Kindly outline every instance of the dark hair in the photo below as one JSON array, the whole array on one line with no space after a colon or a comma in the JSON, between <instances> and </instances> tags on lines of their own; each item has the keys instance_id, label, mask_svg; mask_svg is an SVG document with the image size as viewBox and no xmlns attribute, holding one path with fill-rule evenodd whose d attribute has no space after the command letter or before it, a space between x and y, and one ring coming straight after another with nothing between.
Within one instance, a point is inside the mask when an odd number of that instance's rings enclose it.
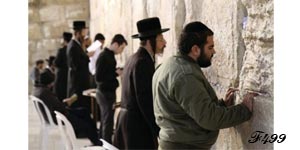
<instances>
[{"instance_id":1,"label":"dark hair","mask_svg":"<svg viewBox=\"0 0 300 150\"><path fill-rule=\"evenodd\" d=\"M39 83L43 85L47 85L51 83L55 80L55 76L48 71L46 70L44 70L40 75L39 79Z\"/></svg>"},{"instance_id":2,"label":"dark hair","mask_svg":"<svg viewBox=\"0 0 300 150\"><path fill-rule=\"evenodd\" d=\"M98 32L95 36L94 41L99 40L105 40L105 38L103 34L99 33Z\"/></svg>"},{"instance_id":3,"label":"dark hair","mask_svg":"<svg viewBox=\"0 0 300 150\"><path fill-rule=\"evenodd\" d=\"M140 40L140 45L143 46L145 46L147 42L148 39L150 42L150 44L154 53L155 53L156 45L156 39L157 35L153 35L155 36L152 36L144 38L140 38L141 42Z\"/></svg>"},{"instance_id":4,"label":"dark hair","mask_svg":"<svg viewBox=\"0 0 300 150\"><path fill-rule=\"evenodd\" d=\"M44 60L40 59L35 62L36 66L40 64L43 64L44 62Z\"/></svg>"},{"instance_id":5,"label":"dark hair","mask_svg":"<svg viewBox=\"0 0 300 150\"><path fill-rule=\"evenodd\" d=\"M53 65L56 58L55 56L50 56L48 57L50 58L45 60L47 61L49 66L52 66Z\"/></svg>"},{"instance_id":6,"label":"dark hair","mask_svg":"<svg viewBox=\"0 0 300 150\"><path fill-rule=\"evenodd\" d=\"M118 45L122 45L124 42L127 46L127 42L123 35L119 34L116 34L112 39L111 44L115 43L114 42L118 43Z\"/></svg>"},{"instance_id":7,"label":"dark hair","mask_svg":"<svg viewBox=\"0 0 300 150\"><path fill-rule=\"evenodd\" d=\"M207 26L200 22L191 22L185 26L180 36L178 43L178 48L180 53L185 55L189 53L190 52L192 47L195 45L199 46L200 50L203 51L204 45L205 45L207 41L206 41L208 36L212 36L213 35L213 31L207 27Z\"/></svg>"},{"instance_id":8,"label":"dark hair","mask_svg":"<svg viewBox=\"0 0 300 150\"><path fill-rule=\"evenodd\" d=\"M65 37L64 40L65 41L68 43L71 41L72 37L70 39L69 37Z\"/></svg>"},{"instance_id":9,"label":"dark hair","mask_svg":"<svg viewBox=\"0 0 300 150\"><path fill-rule=\"evenodd\" d=\"M74 35L76 35L76 33L81 33L82 31L83 29L84 31L84 28L80 28L78 29L74 29Z\"/></svg>"},{"instance_id":10,"label":"dark hair","mask_svg":"<svg viewBox=\"0 0 300 150\"><path fill-rule=\"evenodd\" d=\"M63 36L64 42L65 40L68 44L72 38L73 34L72 36L72 33L68 32L63 32Z\"/></svg>"}]
</instances>

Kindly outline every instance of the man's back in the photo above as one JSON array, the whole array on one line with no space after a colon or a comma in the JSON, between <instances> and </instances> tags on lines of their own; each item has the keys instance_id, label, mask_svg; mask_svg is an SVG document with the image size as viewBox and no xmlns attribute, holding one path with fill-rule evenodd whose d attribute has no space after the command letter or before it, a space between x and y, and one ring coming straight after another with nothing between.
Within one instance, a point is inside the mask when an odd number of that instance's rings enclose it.
<instances>
[{"instance_id":1,"label":"man's back","mask_svg":"<svg viewBox=\"0 0 300 150\"><path fill-rule=\"evenodd\" d=\"M89 59L87 55L84 52L80 45L75 40L71 40L67 48L67 60L69 69L68 80L68 92L67 97L68 97L72 96L75 92L78 96L82 96L82 91L86 90L86 89L90 88L89 81L89 71L88 67Z\"/></svg>"},{"instance_id":2,"label":"man's back","mask_svg":"<svg viewBox=\"0 0 300 150\"><path fill-rule=\"evenodd\" d=\"M34 93L33 95L42 100L48 108L53 118L55 123L56 123L56 118L54 112L54 110L58 111L64 114L66 113L66 110L64 104L60 101L57 98L46 86L39 85L34 89ZM44 117L46 115L44 111L43 113Z\"/></svg>"},{"instance_id":3,"label":"man's back","mask_svg":"<svg viewBox=\"0 0 300 150\"><path fill-rule=\"evenodd\" d=\"M109 48L105 48L99 55L99 56L96 62L96 72L95 77L97 85L98 88L104 90L113 91L117 90L116 89L119 85L117 78L116 67L116 63L117 65L115 58L114 53L113 51L108 49Z\"/></svg>"},{"instance_id":4,"label":"man's back","mask_svg":"<svg viewBox=\"0 0 300 150\"><path fill-rule=\"evenodd\" d=\"M56 56L55 63L54 61L56 68L56 74L55 78L54 89L55 93L59 99L60 100L62 100L66 98L67 96L67 85L68 69L67 60L66 49L67 47L65 45L64 47L59 49Z\"/></svg>"}]
</instances>

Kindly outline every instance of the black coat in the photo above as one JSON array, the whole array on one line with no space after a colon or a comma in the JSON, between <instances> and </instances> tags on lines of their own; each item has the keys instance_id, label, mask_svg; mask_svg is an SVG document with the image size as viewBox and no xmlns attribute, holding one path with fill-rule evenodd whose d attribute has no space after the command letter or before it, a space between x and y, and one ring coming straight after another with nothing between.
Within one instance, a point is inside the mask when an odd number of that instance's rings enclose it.
<instances>
[{"instance_id":1,"label":"black coat","mask_svg":"<svg viewBox=\"0 0 300 150\"><path fill-rule=\"evenodd\" d=\"M85 90L90 88L89 81L89 70L88 68L89 58L82 48L75 40L71 40L67 48L67 55L68 69L69 67L68 74L68 94L67 96L69 97L75 93L79 96L82 96L82 92Z\"/></svg>"},{"instance_id":2,"label":"black coat","mask_svg":"<svg viewBox=\"0 0 300 150\"><path fill-rule=\"evenodd\" d=\"M126 109L122 109L119 116L117 126L115 138L115 145L120 148L131 149L157 149L157 138L159 130L159 127L156 125L155 120L153 108L152 83L152 77L154 73L155 69L154 62L151 57L149 53L145 49L140 47L134 55L130 57L124 68L122 83L122 92L121 107Z\"/></svg>"},{"instance_id":3,"label":"black coat","mask_svg":"<svg viewBox=\"0 0 300 150\"><path fill-rule=\"evenodd\" d=\"M54 62L54 63L56 67L56 76L54 86L54 91L58 98L58 99L62 101L62 100L66 98L67 94L67 83L68 69L67 60L67 56L66 52L67 46L63 46L65 47L60 48L57 53L56 58Z\"/></svg>"},{"instance_id":4,"label":"black coat","mask_svg":"<svg viewBox=\"0 0 300 150\"><path fill-rule=\"evenodd\" d=\"M117 64L115 59L114 52L110 50L107 48L105 48L99 55L99 56L96 62L96 67L95 78L97 83L97 87L99 90L106 91L111 91L115 92L116 89L119 85L117 78L116 68L116 64Z\"/></svg>"}]
</instances>

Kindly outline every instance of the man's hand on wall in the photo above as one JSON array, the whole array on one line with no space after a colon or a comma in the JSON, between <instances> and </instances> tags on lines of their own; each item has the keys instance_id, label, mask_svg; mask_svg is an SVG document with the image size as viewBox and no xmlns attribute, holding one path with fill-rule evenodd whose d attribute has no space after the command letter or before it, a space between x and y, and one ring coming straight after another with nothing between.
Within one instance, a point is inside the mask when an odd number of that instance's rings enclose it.
<instances>
[{"instance_id":1,"label":"man's hand on wall","mask_svg":"<svg viewBox=\"0 0 300 150\"><path fill-rule=\"evenodd\" d=\"M253 109L253 103L254 97L258 95L257 93L251 92L247 92L246 96L245 94L244 96L242 104L244 104L252 113Z\"/></svg>"},{"instance_id":2,"label":"man's hand on wall","mask_svg":"<svg viewBox=\"0 0 300 150\"><path fill-rule=\"evenodd\" d=\"M234 93L240 89L234 88L229 88L226 93L225 97L224 102L226 106L230 106L233 105L234 97Z\"/></svg>"}]
</instances>

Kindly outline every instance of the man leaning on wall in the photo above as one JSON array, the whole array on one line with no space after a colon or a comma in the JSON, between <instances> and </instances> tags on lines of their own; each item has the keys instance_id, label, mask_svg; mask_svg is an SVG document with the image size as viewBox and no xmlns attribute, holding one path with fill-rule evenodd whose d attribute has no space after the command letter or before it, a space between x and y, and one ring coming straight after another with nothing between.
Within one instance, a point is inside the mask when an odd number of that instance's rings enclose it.
<instances>
[{"instance_id":1,"label":"man leaning on wall","mask_svg":"<svg viewBox=\"0 0 300 150\"><path fill-rule=\"evenodd\" d=\"M220 129L231 127L242 123L250 119L252 114L252 105L255 94L251 93L247 93L244 97L243 102L233 106L233 100L235 89L230 88L227 92L224 101L218 99L214 90L202 72L201 68L205 68L210 66L212 57L216 52L214 48L213 33L207 26L200 22L191 22L185 26L180 36L178 47L179 51L177 55L170 58L159 67L154 74L152 87L154 102L154 110L156 122L161 129L159 133L159 149L210 149L212 145L216 142Z\"/></svg>"}]
</instances>

